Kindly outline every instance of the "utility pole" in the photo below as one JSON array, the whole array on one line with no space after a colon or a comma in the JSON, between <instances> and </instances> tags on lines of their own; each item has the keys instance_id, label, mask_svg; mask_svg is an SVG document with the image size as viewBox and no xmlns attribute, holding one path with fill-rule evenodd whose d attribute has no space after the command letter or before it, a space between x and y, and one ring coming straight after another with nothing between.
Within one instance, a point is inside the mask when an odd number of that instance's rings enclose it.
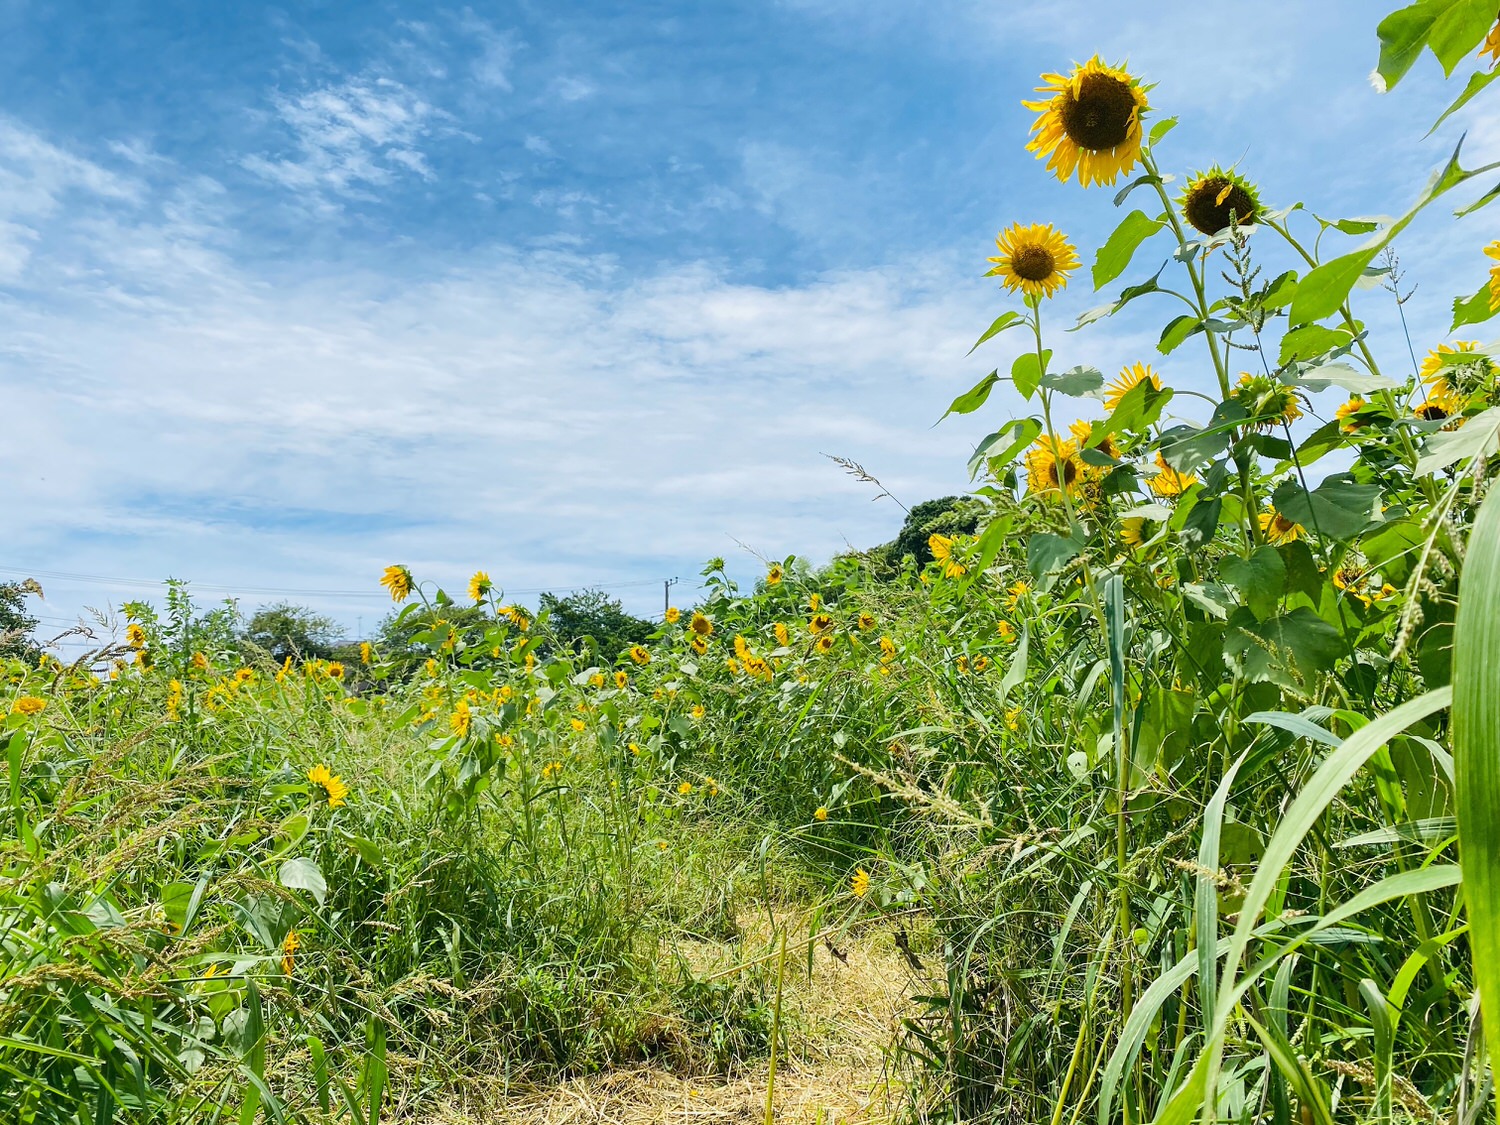
<instances>
[{"instance_id":1,"label":"utility pole","mask_svg":"<svg viewBox=\"0 0 1500 1125\"><path fill-rule=\"evenodd\" d=\"M675 577L664 580L664 606L663 615L665 616L666 612L670 607L670 588L680 580Z\"/></svg>"}]
</instances>

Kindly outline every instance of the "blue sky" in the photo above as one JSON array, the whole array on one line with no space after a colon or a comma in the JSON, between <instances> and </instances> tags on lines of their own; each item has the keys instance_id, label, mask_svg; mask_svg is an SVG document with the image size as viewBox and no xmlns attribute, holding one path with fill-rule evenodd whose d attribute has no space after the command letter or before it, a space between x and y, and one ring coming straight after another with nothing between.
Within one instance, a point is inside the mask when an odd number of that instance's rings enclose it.
<instances>
[{"instance_id":1,"label":"blue sky","mask_svg":"<svg viewBox=\"0 0 1500 1125\"><path fill-rule=\"evenodd\" d=\"M1369 85L1377 12L1366 3L1265 1L1249 22L1231 5L944 2L370 4L0 3L0 394L7 405L0 456L8 513L0 576L41 575L49 625L142 594L167 575L193 580L209 598L238 591L249 609L283 591L366 629L384 610L375 578L393 560L455 590L477 566L513 591L605 583L640 613L658 607L660 578L683 575L686 594L705 557L724 554L742 577L793 551L816 559L892 537L902 513L826 461L825 452L860 460L907 503L963 488L966 452L1018 404L998 393L982 415L931 425L950 399L1012 354L1002 342L966 359L968 345L1007 302L981 275L996 232L1013 221L1051 221L1070 233L1086 262L1119 217L1106 192L1056 184L1023 148L1030 116L1020 105L1041 74L1101 51L1152 80L1155 113L1183 118L1161 155L1176 171L1236 160L1275 205L1299 199L1329 217L1399 212L1467 123L1471 165L1500 151L1500 126L1476 111L1425 143L1421 135L1449 96L1429 59L1384 98ZM1418 294L1407 310L1423 346L1445 338L1447 300L1478 285L1482 211L1463 234L1434 219L1400 244ZM1065 366L1149 360L1164 308L1052 340ZM1083 270L1047 314L1060 326L1098 302ZM1364 294L1376 339L1398 346L1388 298ZM1203 377L1187 347L1157 366L1182 385Z\"/></svg>"}]
</instances>

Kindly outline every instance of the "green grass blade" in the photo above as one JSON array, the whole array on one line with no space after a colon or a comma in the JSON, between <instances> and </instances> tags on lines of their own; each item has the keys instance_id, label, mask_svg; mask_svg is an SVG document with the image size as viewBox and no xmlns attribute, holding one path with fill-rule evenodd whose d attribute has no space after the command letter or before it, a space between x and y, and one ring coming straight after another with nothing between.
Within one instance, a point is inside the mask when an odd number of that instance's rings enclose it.
<instances>
[{"instance_id":1,"label":"green grass blade","mask_svg":"<svg viewBox=\"0 0 1500 1125\"><path fill-rule=\"evenodd\" d=\"M1462 575L1454 638L1453 689L1453 733L1460 860L1464 875L1464 896L1470 927L1469 939L1486 1040L1491 1058L1500 1058L1500 816L1500 710L1495 703L1500 694L1500 504L1491 499L1482 505L1471 536Z\"/></svg>"}]
</instances>

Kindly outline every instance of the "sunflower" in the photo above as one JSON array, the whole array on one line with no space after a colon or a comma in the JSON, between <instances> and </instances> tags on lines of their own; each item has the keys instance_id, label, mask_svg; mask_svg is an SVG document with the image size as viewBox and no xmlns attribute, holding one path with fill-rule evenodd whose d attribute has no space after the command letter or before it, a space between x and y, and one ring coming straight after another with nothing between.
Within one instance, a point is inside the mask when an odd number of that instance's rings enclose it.
<instances>
[{"instance_id":1,"label":"sunflower","mask_svg":"<svg viewBox=\"0 0 1500 1125\"><path fill-rule=\"evenodd\" d=\"M1141 114L1150 108L1139 81L1122 68L1107 66L1097 55L1081 66L1075 65L1070 75L1046 74L1037 92L1051 96L1045 100L1022 102L1023 106L1039 114L1030 131L1035 134L1026 147L1040 158L1049 158L1047 166L1064 183L1076 172L1080 185L1113 184L1121 173L1129 172L1140 158L1142 137Z\"/></svg>"},{"instance_id":2,"label":"sunflower","mask_svg":"<svg viewBox=\"0 0 1500 1125\"><path fill-rule=\"evenodd\" d=\"M1118 408L1125 395L1140 382L1147 380L1154 389L1161 390L1162 386L1160 377L1148 364L1137 363L1123 367L1116 379L1107 386L1104 402L1107 408L1112 411Z\"/></svg>"},{"instance_id":3,"label":"sunflower","mask_svg":"<svg viewBox=\"0 0 1500 1125\"><path fill-rule=\"evenodd\" d=\"M1143 517L1127 517L1121 522L1120 539L1129 548L1133 550L1141 547L1155 535L1156 522Z\"/></svg>"},{"instance_id":4,"label":"sunflower","mask_svg":"<svg viewBox=\"0 0 1500 1125\"><path fill-rule=\"evenodd\" d=\"M468 703L460 700L455 706L449 721L453 731L459 738L466 738L470 731L472 719L471 709Z\"/></svg>"},{"instance_id":5,"label":"sunflower","mask_svg":"<svg viewBox=\"0 0 1500 1125\"><path fill-rule=\"evenodd\" d=\"M28 695L20 697L11 704L11 712L25 716L31 716L39 713L45 709L47 705L46 699Z\"/></svg>"},{"instance_id":6,"label":"sunflower","mask_svg":"<svg viewBox=\"0 0 1500 1125\"><path fill-rule=\"evenodd\" d=\"M872 628L877 624L876 618L871 614L867 612L862 612L857 617L855 623L857 628L862 631L867 631Z\"/></svg>"},{"instance_id":7,"label":"sunflower","mask_svg":"<svg viewBox=\"0 0 1500 1125\"><path fill-rule=\"evenodd\" d=\"M1486 394L1492 389L1495 375L1494 365L1487 355L1478 352L1479 343L1472 341L1459 341L1451 345L1440 345L1425 357L1419 371L1420 378L1429 390L1429 398L1443 398L1451 393L1464 400L1465 406L1470 397L1479 394ZM1453 356L1475 352L1472 360L1444 363L1444 356Z\"/></svg>"},{"instance_id":8,"label":"sunflower","mask_svg":"<svg viewBox=\"0 0 1500 1125\"><path fill-rule=\"evenodd\" d=\"M477 603L483 600L492 588L492 581L486 572L479 570L470 578L468 586L468 593L471 600Z\"/></svg>"},{"instance_id":9,"label":"sunflower","mask_svg":"<svg viewBox=\"0 0 1500 1125\"><path fill-rule=\"evenodd\" d=\"M1479 52L1480 59L1487 57L1491 60L1491 70L1500 65L1500 19L1491 28Z\"/></svg>"},{"instance_id":10,"label":"sunflower","mask_svg":"<svg viewBox=\"0 0 1500 1125\"><path fill-rule=\"evenodd\" d=\"M639 644L635 644L630 647L628 651L628 655L631 660L638 665L644 666L650 663L652 658L649 650Z\"/></svg>"},{"instance_id":11,"label":"sunflower","mask_svg":"<svg viewBox=\"0 0 1500 1125\"><path fill-rule=\"evenodd\" d=\"M892 661L896 658L898 650L896 645L890 637L886 636L879 637L878 645L881 651L881 659L882 663L888 663Z\"/></svg>"},{"instance_id":12,"label":"sunflower","mask_svg":"<svg viewBox=\"0 0 1500 1125\"><path fill-rule=\"evenodd\" d=\"M808 628L809 632L815 635L825 633L833 627L833 619L831 615L827 614L816 614L808 621Z\"/></svg>"},{"instance_id":13,"label":"sunflower","mask_svg":"<svg viewBox=\"0 0 1500 1125\"><path fill-rule=\"evenodd\" d=\"M822 600L819 594L813 593L809 595L808 602L809 611L816 612L821 608Z\"/></svg>"},{"instance_id":14,"label":"sunflower","mask_svg":"<svg viewBox=\"0 0 1500 1125\"><path fill-rule=\"evenodd\" d=\"M782 582L784 575L783 568L778 564L772 564L768 570L765 581L768 586L774 586L778 585Z\"/></svg>"},{"instance_id":15,"label":"sunflower","mask_svg":"<svg viewBox=\"0 0 1500 1125\"><path fill-rule=\"evenodd\" d=\"M1341 432L1352 434L1360 428L1361 424L1354 416L1367 405L1362 397L1356 395L1352 397L1335 411L1335 418L1340 424Z\"/></svg>"},{"instance_id":16,"label":"sunflower","mask_svg":"<svg viewBox=\"0 0 1500 1125\"><path fill-rule=\"evenodd\" d=\"M1203 235L1213 236L1230 227L1232 221L1239 226L1251 224L1259 217L1261 207L1255 187L1232 169L1227 171L1216 166L1191 178L1178 201L1186 220Z\"/></svg>"},{"instance_id":17,"label":"sunflower","mask_svg":"<svg viewBox=\"0 0 1500 1125\"><path fill-rule=\"evenodd\" d=\"M1496 260L1497 265L1490 269L1489 278L1489 307L1491 312L1500 311L1500 239L1489 244L1483 251L1486 256Z\"/></svg>"},{"instance_id":18,"label":"sunflower","mask_svg":"<svg viewBox=\"0 0 1500 1125\"><path fill-rule=\"evenodd\" d=\"M856 898L863 898L870 890L871 879L868 873L862 868L857 868L851 879L850 889Z\"/></svg>"},{"instance_id":19,"label":"sunflower","mask_svg":"<svg viewBox=\"0 0 1500 1125\"><path fill-rule=\"evenodd\" d=\"M1006 289L1013 292L1019 289L1028 297L1050 297L1067 284L1067 274L1080 265L1074 246L1068 243L1064 235L1049 224L1034 224L1030 226L1015 224L997 236L996 243L999 255L987 259L996 265L983 276L999 276Z\"/></svg>"},{"instance_id":20,"label":"sunflower","mask_svg":"<svg viewBox=\"0 0 1500 1125\"><path fill-rule=\"evenodd\" d=\"M826 822L828 818L828 810L826 806L819 806L814 812L814 819L820 822Z\"/></svg>"},{"instance_id":21,"label":"sunflower","mask_svg":"<svg viewBox=\"0 0 1500 1125\"><path fill-rule=\"evenodd\" d=\"M373 654L373 648L371 642L365 641L360 643L359 651L361 663L367 665L372 664Z\"/></svg>"},{"instance_id":22,"label":"sunflower","mask_svg":"<svg viewBox=\"0 0 1500 1125\"><path fill-rule=\"evenodd\" d=\"M779 646L784 648L788 646L790 642L790 634L787 626L781 622L776 622L773 628L774 634Z\"/></svg>"},{"instance_id":23,"label":"sunflower","mask_svg":"<svg viewBox=\"0 0 1500 1125\"><path fill-rule=\"evenodd\" d=\"M1076 494L1081 487L1086 467L1077 455L1077 443L1072 440L1065 441L1052 434L1043 434L1025 455L1028 490L1033 493L1052 493L1065 489L1071 494Z\"/></svg>"},{"instance_id":24,"label":"sunflower","mask_svg":"<svg viewBox=\"0 0 1500 1125\"><path fill-rule=\"evenodd\" d=\"M1163 498L1177 497L1198 481L1196 473L1191 472L1185 473L1179 472L1168 465L1159 450L1154 458L1159 471L1147 481L1152 492Z\"/></svg>"},{"instance_id":25,"label":"sunflower","mask_svg":"<svg viewBox=\"0 0 1500 1125\"><path fill-rule=\"evenodd\" d=\"M1238 384L1231 394L1231 399L1241 406L1252 421L1253 428L1270 430L1279 424L1287 424L1301 417L1302 413L1296 391L1272 376L1242 373Z\"/></svg>"},{"instance_id":26,"label":"sunflower","mask_svg":"<svg viewBox=\"0 0 1500 1125\"><path fill-rule=\"evenodd\" d=\"M695 653L699 655L705 654L708 648L708 642L706 638L700 635L695 634L690 637L689 642L690 646Z\"/></svg>"},{"instance_id":27,"label":"sunflower","mask_svg":"<svg viewBox=\"0 0 1500 1125\"><path fill-rule=\"evenodd\" d=\"M689 627L690 631L700 637L707 637L713 634L714 628L713 622L701 612L695 611L690 620Z\"/></svg>"},{"instance_id":28,"label":"sunflower","mask_svg":"<svg viewBox=\"0 0 1500 1125\"><path fill-rule=\"evenodd\" d=\"M1258 516L1259 528L1269 544L1276 545L1286 544L1301 538L1305 535L1305 528L1271 507Z\"/></svg>"},{"instance_id":29,"label":"sunflower","mask_svg":"<svg viewBox=\"0 0 1500 1125\"><path fill-rule=\"evenodd\" d=\"M1095 425L1102 425L1102 423L1080 421L1071 422L1069 429L1077 441L1079 449L1088 448L1092 442L1092 448L1114 460L1120 460L1121 452L1114 439L1115 435L1111 432L1096 442L1093 441L1093 430ZM1088 467L1102 473L1102 467Z\"/></svg>"},{"instance_id":30,"label":"sunflower","mask_svg":"<svg viewBox=\"0 0 1500 1125\"><path fill-rule=\"evenodd\" d=\"M1430 395L1427 401L1413 412L1417 417L1425 421L1448 421L1442 429L1449 430L1456 429L1463 424L1463 412L1467 404L1465 397L1454 388L1446 388L1442 393Z\"/></svg>"},{"instance_id":31,"label":"sunflower","mask_svg":"<svg viewBox=\"0 0 1500 1125\"><path fill-rule=\"evenodd\" d=\"M1029 593L1029 585L1025 582L1019 579L1007 589L1004 605L1008 609L1012 610L1016 609L1019 601Z\"/></svg>"},{"instance_id":32,"label":"sunflower","mask_svg":"<svg viewBox=\"0 0 1500 1125\"><path fill-rule=\"evenodd\" d=\"M140 649L146 645L147 635L144 627L139 624L132 623L127 625L125 634L127 643L131 648Z\"/></svg>"},{"instance_id":33,"label":"sunflower","mask_svg":"<svg viewBox=\"0 0 1500 1125\"><path fill-rule=\"evenodd\" d=\"M319 764L308 771L307 778L311 784L322 789L328 806L333 809L344 805L350 790L340 777L333 774L327 765Z\"/></svg>"},{"instance_id":34,"label":"sunflower","mask_svg":"<svg viewBox=\"0 0 1500 1125\"><path fill-rule=\"evenodd\" d=\"M962 577L968 569L953 556L954 538L941 534L935 533L929 536L928 545L935 561L942 562L944 576L950 578Z\"/></svg>"},{"instance_id":35,"label":"sunflower","mask_svg":"<svg viewBox=\"0 0 1500 1125\"><path fill-rule=\"evenodd\" d=\"M301 945L300 939L295 930L289 930L284 939L281 947L283 952L281 967L284 975L291 976L295 967L295 956Z\"/></svg>"},{"instance_id":36,"label":"sunflower","mask_svg":"<svg viewBox=\"0 0 1500 1125\"><path fill-rule=\"evenodd\" d=\"M629 683L629 676L627 672L623 670L617 670L614 675L614 681L617 689L623 689L627 687Z\"/></svg>"},{"instance_id":37,"label":"sunflower","mask_svg":"<svg viewBox=\"0 0 1500 1125\"><path fill-rule=\"evenodd\" d=\"M817 638L814 648L821 654L825 654L833 649L837 638L832 634L823 634Z\"/></svg>"},{"instance_id":38,"label":"sunflower","mask_svg":"<svg viewBox=\"0 0 1500 1125\"><path fill-rule=\"evenodd\" d=\"M665 610L664 619L667 624L675 624L680 618L680 610L676 607L669 607Z\"/></svg>"},{"instance_id":39,"label":"sunflower","mask_svg":"<svg viewBox=\"0 0 1500 1125\"><path fill-rule=\"evenodd\" d=\"M390 593L392 600L398 602L406 600L411 594L413 587L413 581L411 573L404 565L393 565L386 568L380 580L380 584L386 587Z\"/></svg>"}]
</instances>

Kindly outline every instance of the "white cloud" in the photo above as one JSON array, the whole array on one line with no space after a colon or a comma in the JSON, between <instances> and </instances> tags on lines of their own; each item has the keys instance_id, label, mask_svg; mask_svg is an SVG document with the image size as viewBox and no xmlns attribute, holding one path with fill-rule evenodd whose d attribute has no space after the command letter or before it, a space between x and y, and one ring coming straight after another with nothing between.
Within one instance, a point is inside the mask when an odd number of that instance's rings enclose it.
<instances>
[{"instance_id":1,"label":"white cloud","mask_svg":"<svg viewBox=\"0 0 1500 1125\"><path fill-rule=\"evenodd\" d=\"M413 90L393 79L356 77L294 95L278 92L271 99L278 120L290 133L295 155L251 155L242 160L243 167L286 188L322 199L326 193L342 196L366 196L371 188L391 183L399 168L429 180L434 175L418 147L445 115Z\"/></svg>"},{"instance_id":2,"label":"white cloud","mask_svg":"<svg viewBox=\"0 0 1500 1125\"><path fill-rule=\"evenodd\" d=\"M559 76L552 81L551 86L552 93L558 98L566 102L574 102L586 99L596 93L597 89L596 85L587 79L577 76Z\"/></svg>"}]
</instances>

